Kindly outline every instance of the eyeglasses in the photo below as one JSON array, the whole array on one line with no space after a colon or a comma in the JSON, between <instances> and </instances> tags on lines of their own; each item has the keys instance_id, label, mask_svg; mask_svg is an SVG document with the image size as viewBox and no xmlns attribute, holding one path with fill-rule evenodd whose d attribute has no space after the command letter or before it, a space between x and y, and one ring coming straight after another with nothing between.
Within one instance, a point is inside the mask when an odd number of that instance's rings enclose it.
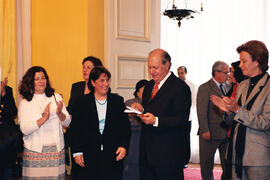
<instances>
[{"instance_id":1,"label":"eyeglasses","mask_svg":"<svg viewBox=\"0 0 270 180\"><path fill-rule=\"evenodd\" d=\"M227 75L231 72L227 71L225 72L221 71L217 71L223 73L226 75Z\"/></svg>"}]
</instances>

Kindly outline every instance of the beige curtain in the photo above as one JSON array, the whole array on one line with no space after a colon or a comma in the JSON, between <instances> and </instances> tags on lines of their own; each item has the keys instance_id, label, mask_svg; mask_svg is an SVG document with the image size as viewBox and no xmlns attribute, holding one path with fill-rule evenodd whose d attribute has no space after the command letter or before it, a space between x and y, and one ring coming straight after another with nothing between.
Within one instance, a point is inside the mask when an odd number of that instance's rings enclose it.
<instances>
[{"instance_id":1,"label":"beige curtain","mask_svg":"<svg viewBox=\"0 0 270 180\"><path fill-rule=\"evenodd\" d=\"M16 0L17 4L17 48L18 60L17 62L18 64L17 72L18 84L26 70L30 67L31 67L32 60L31 33L31 0Z\"/></svg>"},{"instance_id":2,"label":"beige curtain","mask_svg":"<svg viewBox=\"0 0 270 180\"><path fill-rule=\"evenodd\" d=\"M1 75L1 79L2 81L4 77L8 77L8 85L14 88L15 89L17 89L16 66L17 68L16 61L17 63L16 42L16 0L0 0L0 53L0 57Z\"/></svg>"}]
</instances>

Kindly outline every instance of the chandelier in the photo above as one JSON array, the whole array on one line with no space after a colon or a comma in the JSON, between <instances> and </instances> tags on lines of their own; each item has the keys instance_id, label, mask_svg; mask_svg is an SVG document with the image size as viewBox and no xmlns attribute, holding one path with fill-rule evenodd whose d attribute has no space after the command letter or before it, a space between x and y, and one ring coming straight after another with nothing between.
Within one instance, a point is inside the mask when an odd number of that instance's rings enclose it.
<instances>
[{"instance_id":1,"label":"chandelier","mask_svg":"<svg viewBox=\"0 0 270 180\"><path fill-rule=\"evenodd\" d=\"M173 2L172 9L168 9L163 12L164 17L165 16L169 16L168 17L174 20L177 20L178 21L178 25L180 28L181 24L181 20L183 19L187 19L194 18L193 14L195 13L199 13L199 11L191 10L192 9L187 9L187 0L185 0L186 9L178 9L175 5L175 0L173 0ZM204 11L203 10L202 1L201 3L200 12Z\"/></svg>"}]
</instances>

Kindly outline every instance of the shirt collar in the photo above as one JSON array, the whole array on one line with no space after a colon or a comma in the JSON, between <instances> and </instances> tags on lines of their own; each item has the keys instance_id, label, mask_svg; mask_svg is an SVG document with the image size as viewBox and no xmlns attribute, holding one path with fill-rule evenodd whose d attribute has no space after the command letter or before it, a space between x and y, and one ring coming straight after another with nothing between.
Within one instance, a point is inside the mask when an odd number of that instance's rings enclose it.
<instances>
[{"instance_id":1,"label":"shirt collar","mask_svg":"<svg viewBox=\"0 0 270 180\"><path fill-rule=\"evenodd\" d=\"M165 82L169 77L171 74L171 72L169 71L163 80L161 80L158 86L158 89L160 89Z\"/></svg>"},{"instance_id":2,"label":"shirt collar","mask_svg":"<svg viewBox=\"0 0 270 180\"><path fill-rule=\"evenodd\" d=\"M213 78L212 78L215 83L219 88L220 86L220 84L223 84L223 86L226 84L222 83L220 83Z\"/></svg>"}]
</instances>

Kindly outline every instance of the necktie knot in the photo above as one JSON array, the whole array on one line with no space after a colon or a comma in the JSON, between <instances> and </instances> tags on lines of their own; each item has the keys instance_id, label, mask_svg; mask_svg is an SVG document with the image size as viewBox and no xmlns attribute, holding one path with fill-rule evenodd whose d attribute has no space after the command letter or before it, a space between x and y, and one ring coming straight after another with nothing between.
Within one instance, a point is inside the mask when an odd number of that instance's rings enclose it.
<instances>
[{"instance_id":1,"label":"necktie knot","mask_svg":"<svg viewBox=\"0 0 270 180\"><path fill-rule=\"evenodd\" d=\"M152 91L152 98L155 96L158 91L158 88L159 82L155 83L155 84Z\"/></svg>"}]
</instances>

